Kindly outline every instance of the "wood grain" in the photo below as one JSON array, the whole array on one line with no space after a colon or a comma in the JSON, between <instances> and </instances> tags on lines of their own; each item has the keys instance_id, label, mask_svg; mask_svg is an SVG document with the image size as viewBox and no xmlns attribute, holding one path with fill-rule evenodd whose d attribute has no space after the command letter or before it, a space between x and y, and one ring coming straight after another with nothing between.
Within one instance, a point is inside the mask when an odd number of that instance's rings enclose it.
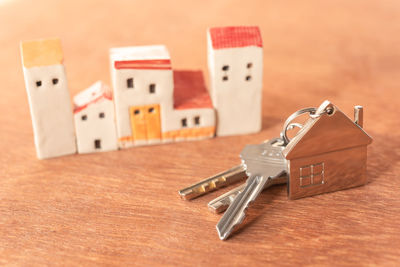
<instances>
[{"instance_id":1,"label":"wood grain","mask_svg":"<svg viewBox=\"0 0 400 267\"><path fill-rule=\"evenodd\" d=\"M0 0L0 152L0 263L12 265L180 265L248 265L396 265L400 260L400 193L400 124L398 112L400 93L400 2L395 0L260 1L143 1L54 1ZM70 89L73 95L99 79L109 83L108 48L116 46L166 43L171 52L173 68L206 71L206 27L221 25L260 25L265 48L264 67L263 130L259 134L219 138L204 141L136 148L102 154L76 155L43 161L35 159L32 131L19 54L19 41L45 37L61 37ZM358 188L291 201L287 200L286 186L277 186L261 195L251 212L252 218L240 232L224 243L219 240L214 226L221 216L209 213L206 203L229 188L189 202L180 201L177 192L180 188L238 163L238 154L244 145L276 136L287 116L299 108L318 105L327 98L349 115L355 104L365 106L364 128L375 139L368 151L368 184Z\"/></svg>"}]
</instances>

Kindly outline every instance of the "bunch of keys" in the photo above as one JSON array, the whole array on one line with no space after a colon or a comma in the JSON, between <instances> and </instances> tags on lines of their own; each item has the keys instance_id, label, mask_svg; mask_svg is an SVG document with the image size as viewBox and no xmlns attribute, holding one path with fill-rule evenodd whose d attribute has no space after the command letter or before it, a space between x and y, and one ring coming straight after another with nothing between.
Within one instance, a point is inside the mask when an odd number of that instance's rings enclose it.
<instances>
[{"instance_id":1,"label":"bunch of keys","mask_svg":"<svg viewBox=\"0 0 400 267\"><path fill-rule=\"evenodd\" d=\"M366 183L367 146L372 143L372 139L363 129L363 108L355 105L354 112L354 121L348 117L329 101L324 101L319 108L306 108L293 113L285 122L280 137L272 139L261 144L245 146L240 155L242 163L234 168L225 171L179 191L180 196L185 200L189 200L220 188L229 185L247 178L245 184L235 188L208 203L208 208L216 213L225 212L216 227L221 240L227 239L230 235L244 220L249 204L255 200L263 190L273 185L288 183L288 199L296 199L339 190L362 185ZM303 124L292 122L299 116L306 113L310 114L308 120ZM288 136L287 132L295 127L300 129L291 140Z\"/></svg>"}]
</instances>

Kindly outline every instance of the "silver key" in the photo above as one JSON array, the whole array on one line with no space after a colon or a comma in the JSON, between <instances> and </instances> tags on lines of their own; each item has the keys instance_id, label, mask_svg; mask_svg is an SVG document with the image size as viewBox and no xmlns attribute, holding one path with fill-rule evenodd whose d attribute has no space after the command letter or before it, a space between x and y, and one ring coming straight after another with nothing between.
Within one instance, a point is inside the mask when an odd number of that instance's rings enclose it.
<instances>
[{"instance_id":1,"label":"silver key","mask_svg":"<svg viewBox=\"0 0 400 267\"><path fill-rule=\"evenodd\" d=\"M241 154L242 163L246 168L246 173L249 177L246 182L246 185L242 192L238 194L221 219L216 226L220 239L224 240L231 234L234 229L242 223L245 217L245 213L250 203L255 200L263 189L273 184L275 184L277 179L281 180L283 174L287 173L287 162L282 153L284 146L278 143L282 139L274 139L269 142L257 145L249 145L244 148Z\"/></svg>"},{"instance_id":2,"label":"silver key","mask_svg":"<svg viewBox=\"0 0 400 267\"><path fill-rule=\"evenodd\" d=\"M225 186L227 186L240 181L248 177L246 174L246 168L242 163L232 168L205 179L181 190L178 192L182 199L189 200L203 195L216 190Z\"/></svg>"},{"instance_id":3,"label":"silver key","mask_svg":"<svg viewBox=\"0 0 400 267\"><path fill-rule=\"evenodd\" d=\"M212 200L208 203L208 206L209 210L215 213L220 213L226 210L228 207L239 193L242 192L245 187L245 183L224 194Z\"/></svg>"},{"instance_id":4,"label":"silver key","mask_svg":"<svg viewBox=\"0 0 400 267\"><path fill-rule=\"evenodd\" d=\"M221 213L225 211L231 204L234 200L237 195L242 192L246 185L246 183L243 184L224 194L212 200L208 203L208 209L214 213ZM272 186L272 185L285 184L287 183L287 177L286 172L279 177L280 178L273 179L269 185ZM269 188L269 186L265 186L264 190L268 188Z\"/></svg>"}]
</instances>

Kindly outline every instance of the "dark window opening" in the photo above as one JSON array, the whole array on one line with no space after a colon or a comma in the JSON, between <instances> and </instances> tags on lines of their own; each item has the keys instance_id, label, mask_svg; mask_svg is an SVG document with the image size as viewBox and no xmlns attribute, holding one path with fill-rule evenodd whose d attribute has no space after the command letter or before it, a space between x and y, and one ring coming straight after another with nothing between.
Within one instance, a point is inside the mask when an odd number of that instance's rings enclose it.
<instances>
[{"instance_id":1,"label":"dark window opening","mask_svg":"<svg viewBox=\"0 0 400 267\"><path fill-rule=\"evenodd\" d=\"M249 75L250 76L246 76L246 81L250 81L252 77Z\"/></svg>"},{"instance_id":2,"label":"dark window opening","mask_svg":"<svg viewBox=\"0 0 400 267\"><path fill-rule=\"evenodd\" d=\"M81 118L82 122L83 121L87 120L87 115L82 115Z\"/></svg>"},{"instance_id":3,"label":"dark window opening","mask_svg":"<svg viewBox=\"0 0 400 267\"><path fill-rule=\"evenodd\" d=\"M105 117L105 113L104 112L100 112L102 113L99 113L99 118L104 118Z\"/></svg>"},{"instance_id":4,"label":"dark window opening","mask_svg":"<svg viewBox=\"0 0 400 267\"><path fill-rule=\"evenodd\" d=\"M127 81L127 88L134 88L134 82L133 78L128 78Z\"/></svg>"},{"instance_id":5,"label":"dark window opening","mask_svg":"<svg viewBox=\"0 0 400 267\"><path fill-rule=\"evenodd\" d=\"M136 115L140 114L140 110L136 109L134 112L135 116Z\"/></svg>"},{"instance_id":6,"label":"dark window opening","mask_svg":"<svg viewBox=\"0 0 400 267\"><path fill-rule=\"evenodd\" d=\"M184 117L181 121L182 128L183 127L187 127L187 119L185 118Z\"/></svg>"},{"instance_id":7,"label":"dark window opening","mask_svg":"<svg viewBox=\"0 0 400 267\"><path fill-rule=\"evenodd\" d=\"M253 64L252 63L248 63L247 66L247 68L252 68Z\"/></svg>"},{"instance_id":8,"label":"dark window opening","mask_svg":"<svg viewBox=\"0 0 400 267\"><path fill-rule=\"evenodd\" d=\"M224 65L222 68L223 71L228 71L229 70L229 66L228 65Z\"/></svg>"},{"instance_id":9,"label":"dark window opening","mask_svg":"<svg viewBox=\"0 0 400 267\"><path fill-rule=\"evenodd\" d=\"M153 94L156 92L156 85L154 84L150 84L149 87L149 91L152 95Z\"/></svg>"},{"instance_id":10,"label":"dark window opening","mask_svg":"<svg viewBox=\"0 0 400 267\"><path fill-rule=\"evenodd\" d=\"M198 116L197 115L194 119L195 126L196 125L200 125L200 117Z\"/></svg>"},{"instance_id":11,"label":"dark window opening","mask_svg":"<svg viewBox=\"0 0 400 267\"><path fill-rule=\"evenodd\" d=\"M39 87L43 84L42 83L41 81L36 81L36 86Z\"/></svg>"},{"instance_id":12,"label":"dark window opening","mask_svg":"<svg viewBox=\"0 0 400 267\"><path fill-rule=\"evenodd\" d=\"M148 109L148 111L149 113L153 113L154 112L154 108L152 107Z\"/></svg>"},{"instance_id":13,"label":"dark window opening","mask_svg":"<svg viewBox=\"0 0 400 267\"><path fill-rule=\"evenodd\" d=\"M57 84L59 80L56 78L52 79L53 86L54 85L56 85Z\"/></svg>"},{"instance_id":14,"label":"dark window opening","mask_svg":"<svg viewBox=\"0 0 400 267\"><path fill-rule=\"evenodd\" d=\"M228 79L228 76L223 76L222 80L225 81L229 80Z\"/></svg>"},{"instance_id":15,"label":"dark window opening","mask_svg":"<svg viewBox=\"0 0 400 267\"><path fill-rule=\"evenodd\" d=\"M96 139L94 142L95 149L101 149L101 140L100 139Z\"/></svg>"}]
</instances>

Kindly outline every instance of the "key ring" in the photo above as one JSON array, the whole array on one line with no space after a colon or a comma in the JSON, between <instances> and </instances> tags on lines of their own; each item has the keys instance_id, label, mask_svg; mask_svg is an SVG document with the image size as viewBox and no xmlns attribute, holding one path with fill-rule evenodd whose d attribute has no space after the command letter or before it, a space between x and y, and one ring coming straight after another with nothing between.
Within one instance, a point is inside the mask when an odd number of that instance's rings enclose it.
<instances>
[{"instance_id":1,"label":"key ring","mask_svg":"<svg viewBox=\"0 0 400 267\"><path fill-rule=\"evenodd\" d=\"M297 127L301 129L303 125L299 123L291 123L294 119L301 115L305 113L309 113L309 116L314 119L318 118L323 115L325 114L329 115L333 114L334 110L332 107L328 107L321 111L316 114L317 110L317 108L310 107L312 108L305 108L297 111L289 116L287 120L286 120L284 124L283 129L280 135L282 140L283 140L283 145L286 146L290 141L290 140L287 135L287 131Z\"/></svg>"},{"instance_id":2,"label":"key ring","mask_svg":"<svg viewBox=\"0 0 400 267\"><path fill-rule=\"evenodd\" d=\"M316 114L317 109L313 107L309 108L306 108L299 110L292 114L288 117L284 124L283 129L280 135L281 135L281 139L282 139L284 143L283 145L286 146L290 141L290 140L287 135L287 131L292 129L295 127L297 127L301 129L303 126L302 124L298 123L291 123L291 121L292 121L299 116L305 113L309 113L311 117L312 116ZM319 113L318 116L320 115Z\"/></svg>"}]
</instances>

